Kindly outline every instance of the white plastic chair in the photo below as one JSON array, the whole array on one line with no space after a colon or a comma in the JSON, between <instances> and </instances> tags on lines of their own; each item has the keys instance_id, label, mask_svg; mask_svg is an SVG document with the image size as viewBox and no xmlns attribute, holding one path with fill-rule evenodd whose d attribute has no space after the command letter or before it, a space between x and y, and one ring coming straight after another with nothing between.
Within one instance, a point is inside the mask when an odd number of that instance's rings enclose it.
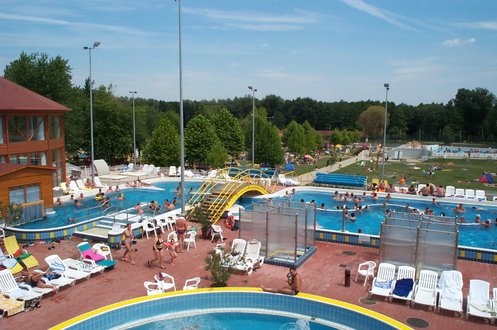
<instances>
[{"instance_id":1,"label":"white plastic chair","mask_svg":"<svg viewBox=\"0 0 497 330\"><path fill-rule=\"evenodd\" d=\"M105 257L105 259L109 260L113 260L113 258L110 247L108 245L101 243L97 243L92 246L96 253L101 255Z\"/></svg>"},{"instance_id":2,"label":"white plastic chair","mask_svg":"<svg viewBox=\"0 0 497 330\"><path fill-rule=\"evenodd\" d=\"M245 254L243 256L233 267L235 269L241 271L246 271L249 276L257 266L261 267L264 262L264 257L260 256L261 242L255 239L253 239L248 242L245 250Z\"/></svg>"},{"instance_id":3,"label":"white plastic chair","mask_svg":"<svg viewBox=\"0 0 497 330\"><path fill-rule=\"evenodd\" d=\"M473 189L466 189L465 192L465 198L468 199L472 200L475 199L475 190Z\"/></svg>"},{"instance_id":4,"label":"white plastic chair","mask_svg":"<svg viewBox=\"0 0 497 330\"><path fill-rule=\"evenodd\" d=\"M392 293L389 300L397 299L404 300L408 302L412 300L414 289L414 282L416 271L414 267L408 266L399 266L396 279L392 286ZM405 283L406 288L409 283L411 285L410 290L406 296L399 295L399 293L396 294L396 287L400 280L408 280L408 279L412 281Z\"/></svg>"},{"instance_id":5,"label":"white plastic chair","mask_svg":"<svg viewBox=\"0 0 497 330\"><path fill-rule=\"evenodd\" d=\"M173 230L173 227L177 226L176 225L176 219L171 216L168 216L166 220L168 228L170 229L168 230Z\"/></svg>"},{"instance_id":6,"label":"white plastic chair","mask_svg":"<svg viewBox=\"0 0 497 330\"><path fill-rule=\"evenodd\" d=\"M144 282L144 285L147 291L147 295L154 295L163 293L168 290L172 289L176 292L176 289L174 277L166 273L163 272L159 274L162 278L161 279L157 273L154 277L156 282L152 282L148 281Z\"/></svg>"},{"instance_id":7,"label":"white plastic chair","mask_svg":"<svg viewBox=\"0 0 497 330\"><path fill-rule=\"evenodd\" d=\"M197 289L199 284L201 280L201 278L199 277L194 277L196 278L187 279L185 282L184 287L183 285L183 290L192 290Z\"/></svg>"},{"instance_id":8,"label":"white plastic chair","mask_svg":"<svg viewBox=\"0 0 497 330\"><path fill-rule=\"evenodd\" d=\"M169 170L168 176L177 176L177 173L176 166L171 166L170 165Z\"/></svg>"},{"instance_id":9,"label":"white plastic chair","mask_svg":"<svg viewBox=\"0 0 497 330\"><path fill-rule=\"evenodd\" d=\"M486 201L487 199L486 194L485 196L485 191L483 190L476 190L475 194L475 198L479 201Z\"/></svg>"},{"instance_id":10,"label":"white plastic chair","mask_svg":"<svg viewBox=\"0 0 497 330\"><path fill-rule=\"evenodd\" d=\"M211 238L211 242L213 242L216 236L220 236L219 237L222 242L224 239L223 232L222 228L218 225L211 225L212 231Z\"/></svg>"},{"instance_id":11,"label":"white plastic chair","mask_svg":"<svg viewBox=\"0 0 497 330\"><path fill-rule=\"evenodd\" d=\"M377 276L373 279L371 291L369 293L370 296L377 295L385 297L386 300L390 295L392 288L393 281L395 277L396 266L392 264L388 263L380 263L378 269Z\"/></svg>"},{"instance_id":12,"label":"white plastic chair","mask_svg":"<svg viewBox=\"0 0 497 330\"><path fill-rule=\"evenodd\" d=\"M472 279L470 282L469 293L467 297L467 303L466 318L469 319L469 316L481 317L486 319L493 320L492 313L493 313L492 302L489 296L489 290L490 284L486 281L476 279Z\"/></svg>"},{"instance_id":13,"label":"white plastic chair","mask_svg":"<svg viewBox=\"0 0 497 330\"><path fill-rule=\"evenodd\" d=\"M196 231L192 231L194 230L187 232L185 237L184 239L184 243L187 247L187 251L189 251L190 246L193 245L196 249L196 240L195 242L196 236Z\"/></svg>"},{"instance_id":14,"label":"white plastic chair","mask_svg":"<svg viewBox=\"0 0 497 330\"><path fill-rule=\"evenodd\" d=\"M456 188L454 197L457 198L465 198L465 190L461 188Z\"/></svg>"},{"instance_id":15,"label":"white plastic chair","mask_svg":"<svg viewBox=\"0 0 497 330\"><path fill-rule=\"evenodd\" d=\"M143 233L147 235L147 239L149 239L149 232L153 232L155 237L156 235L156 227L153 223L148 220L144 220L142 221Z\"/></svg>"},{"instance_id":16,"label":"white plastic chair","mask_svg":"<svg viewBox=\"0 0 497 330\"><path fill-rule=\"evenodd\" d=\"M170 242L172 238L173 238L175 242L178 242L178 237L176 232L174 231L172 232L170 232L167 237L167 242Z\"/></svg>"},{"instance_id":17,"label":"white plastic chair","mask_svg":"<svg viewBox=\"0 0 497 330\"><path fill-rule=\"evenodd\" d=\"M417 284L414 291L414 297L411 303L414 308L414 304L419 304L434 308L436 303L437 291L438 275L436 272L428 270L422 270Z\"/></svg>"},{"instance_id":18,"label":"white plastic chair","mask_svg":"<svg viewBox=\"0 0 497 330\"><path fill-rule=\"evenodd\" d=\"M376 267L376 263L373 261L369 261L359 264L355 280L356 283L359 275L365 277L363 286L366 286L367 281L369 277L374 278L374 271Z\"/></svg>"},{"instance_id":19,"label":"white plastic chair","mask_svg":"<svg viewBox=\"0 0 497 330\"><path fill-rule=\"evenodd\" d=\"M438 286L439 296L437 310L439 311L442 309L453 311L459 313L462 317L463 307L463 295L462 291L463 283L463 278L461 272L454 270L449 271L445 271L441 274Z\"/></svg>"},{"instance_id":20,"label":"white plastic chair","mask_svg":"<svg viewBox=\"0 0 497 330\"><path fill-rule=\"evenodd\" d=\"M455 193L455 187L453 186L446 186L445 198L446 197L454 197Z\"/></svg>"},{"instance_id":21,"label":"white plastic chair","mask_svg":"<svg viewBox=\"0 0 497 330\"><path fill-rule=\"evenodd\" d=\"M84 279L88 279L91 275L91 273L79 270L69 268L69 266L65 264L63 260L56 254L45 257L45 260L48 265L52 271L56 273L63 274L67 277L77 280Z\"/></svg>"}]
</instances>

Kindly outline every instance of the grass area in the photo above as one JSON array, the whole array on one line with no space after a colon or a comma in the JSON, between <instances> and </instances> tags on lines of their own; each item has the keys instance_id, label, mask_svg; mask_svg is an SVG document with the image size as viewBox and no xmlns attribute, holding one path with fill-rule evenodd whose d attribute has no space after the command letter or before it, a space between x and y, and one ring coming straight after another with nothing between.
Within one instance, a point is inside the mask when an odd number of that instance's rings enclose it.
<instances>
[{"instance_id":1,"label":"grass area","mask_svg":"<svg viewBox=\"0 0 497 330\"><path fill-rule=\"evenodd\" d=\"M405 177L407 182L425 183L429 182L434 184L443 186L452 185L457 188L472 189L483 189L489 194L497 194L497 186L480 183L479 179L484 171L488 172L495 173L496 169L496 162L491 160L441 159L430 159L429 161L423 162L408 162L390 161L385 164L385 179L392 183L397 184L401 176ZM377 170L374 162L368 164L374 170L371 172L366 172L359 162L350 166L340 169L336 173L359 175L367 175L369 180L380 177L381 173L381 165ZM434 167L439 167L443 170L435 170L430 175L430 170ZM497 184L497 177L493 176L493 177Z\"/></svg>"}]
</instances>

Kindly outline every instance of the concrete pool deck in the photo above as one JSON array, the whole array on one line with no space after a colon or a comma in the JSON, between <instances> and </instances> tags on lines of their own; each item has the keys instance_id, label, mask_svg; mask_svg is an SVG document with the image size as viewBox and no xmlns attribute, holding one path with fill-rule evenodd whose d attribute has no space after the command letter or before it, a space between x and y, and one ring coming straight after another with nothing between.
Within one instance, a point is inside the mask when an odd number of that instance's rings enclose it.
<instances>
[{"instance_id":1,"label":"concrete pool deck","mask_svg":"<svg viewBox=\"0 0 497 330\"><path fill-rule=\"evenodd\" d=\"M354 282L357 266L361 261L372 260L378 262L379 250L354 246L322 242L316 242L317 252L305 263L298 270L303 279L303 292L340 300L361 306L386 315L406 324L407 318L419 318L427 321L432 329L446 328L451 329L489 329L495 327L484 323L481 319L471 318L467 320L447 312L437 313L418 306L411 308L402 303L391 303L378 299L374 305L365 305L360 299L368 297L368 286L363 287L363 281ZM120 301L145 295L146 292L142 282L153 280L153 275L161 270L158 266L147 268L147 259L153 259L152 250L153 239L141 238L134 247L139 250L134 253L135 266L120 260L124 250L112 251L114 258L119 261L115 269L94 275L88 280L78 281L75 286L61 289L58 293L43 298L40 308L29 312L25 312L0 320L0 328L7 329L46 329L68 319L88 311ZM167 258L166 272L175 277L177 288L181 288L187 278L198 276L202 278L200 287L209 287L211 283L210 276L204 269L204 260L208 252L216 245L209 240L197 239L197 248L181 254L172 266ZM281 287L285 285L287 268L265 264L251 275L233 274L228 286L251 287ZM490 282L491 288L497 286L497 265L458 260L458 268L463 274L464 282L463 293L466 301L470 279L478 278ZM76 245L82 240L76 237L54 244L55 248L48 250L52 245L38 242L26 249L39 260L42 269L46 267L44 257L55 253L64 258L78 258L79 254ZM350 287L344 287L344 264L352 270L352 281ZM238 234L224 229L227 245Z\"/></svg>"}]
</instances>

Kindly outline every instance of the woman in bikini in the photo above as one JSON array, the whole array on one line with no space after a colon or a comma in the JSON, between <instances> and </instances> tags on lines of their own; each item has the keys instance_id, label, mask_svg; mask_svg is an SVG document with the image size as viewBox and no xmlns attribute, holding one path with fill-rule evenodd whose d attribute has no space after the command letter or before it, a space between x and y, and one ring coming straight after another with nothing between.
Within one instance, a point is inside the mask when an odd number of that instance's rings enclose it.
<instances>
[{"instance_id":1,"label":"woman in bikini","mask_svg":"<svg viewBox=\"0 0 497 330\"><path fill-rule=\"evenodd\" d=\"M132 264L134 265L135 263L132 258L131 244L133 244L131 242L134 237L134 236L133 232L131 228L131 224L127 224L127 226L123 233L123 238L125 249L124 256L123 254L122 260L124 261L128 261ZM129 260L125 258L127 257L125 256L129 254Z\"/></svg>"},{"instance_id":2,"label":"woman in bikini","mask_svg":"<svg viewBox=\"0 0 497 330\"><path fill-rule=\"evenodd\" d=\"M160 230L157 234L155 241L152 247L153 249L155 259L147 262L148 267L150 267L152 263L158 260L160 268L164 269L166 268L162 263L162 252L165 242L162 238L162 233Z\"/></svg>"},{"instance_id":3,"label":"woman in bikini","mask_svg":"<svg viewBox=\"0 0 497 330\"><path fill-rule=\"evenodd\" d=\"M45 288L49 288L52 289L52 292L57 292L58 288L59 287L49 284L45 283L45 282L42 278L50 273L49 272L48 270L44 272L42 271L37 272L31 271L25 269L23 273L24 278L26 282L27 283L33 287Z\"/></svg>"}]
</instances>

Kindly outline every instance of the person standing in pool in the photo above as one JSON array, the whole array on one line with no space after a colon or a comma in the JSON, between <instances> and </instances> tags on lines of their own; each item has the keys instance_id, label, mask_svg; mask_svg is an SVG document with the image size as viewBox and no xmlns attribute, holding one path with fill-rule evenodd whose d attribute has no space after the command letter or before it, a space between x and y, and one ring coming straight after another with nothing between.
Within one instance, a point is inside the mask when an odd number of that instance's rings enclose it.
<instances>
[{"instance_id":1,"label":"person standing in pool","mask_svg":"<svg viewBox=\"0 0 497 330\"><path fill-rule=\"evenodd\" d=\"M300 274L298 274L296 269L293 265L288 272L287 277L287 286L283 287L279 289L267 288L262 285L261 287L263 291L267 292L276 293L281 293L291 295L296 295L301 291L302 285L302 280Z\"/></svg>"}]
</instances>

